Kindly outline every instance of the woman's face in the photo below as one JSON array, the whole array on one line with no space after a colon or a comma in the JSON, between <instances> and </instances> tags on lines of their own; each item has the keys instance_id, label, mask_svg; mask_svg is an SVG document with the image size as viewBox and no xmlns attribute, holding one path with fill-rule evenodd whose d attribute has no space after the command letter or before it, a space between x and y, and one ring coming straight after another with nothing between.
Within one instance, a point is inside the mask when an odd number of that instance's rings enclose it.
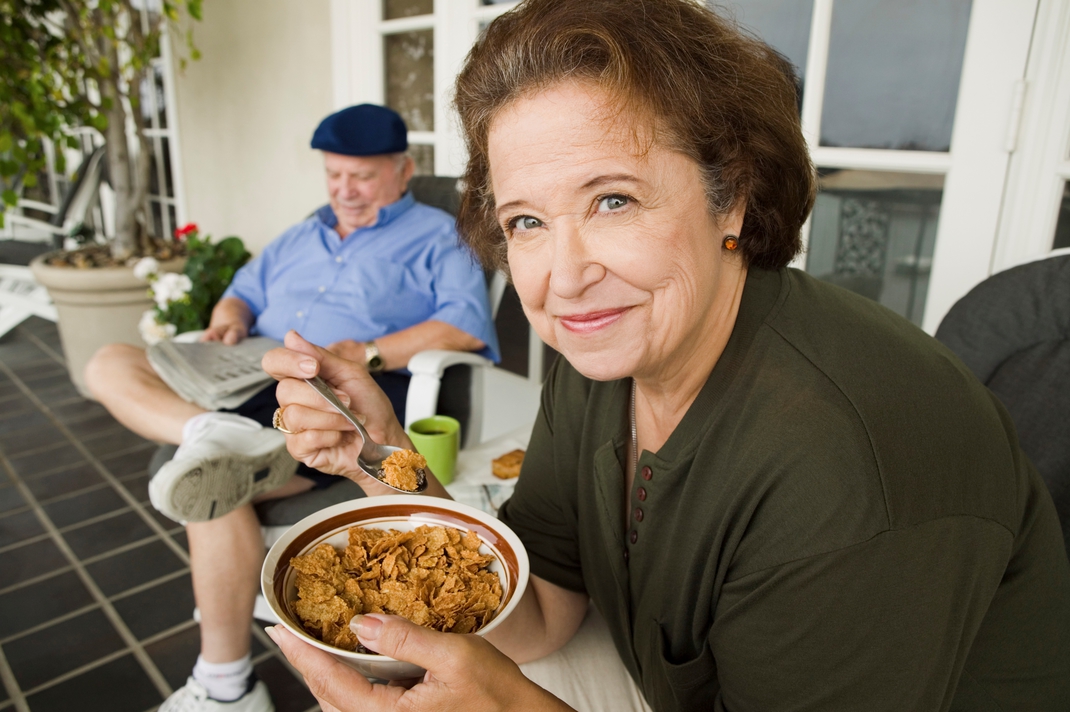
<instances>
[{"instance_id":1,"label":"woman's face","mask_svg":"<svg viewBox=\"0 0 1070 712\"><path fill-rule=\"evenodd\" d=\"M589 84L564 82L506 106L493 120L489 134L489 155L498 222L506 234L509 266L524 310L542 340L561 352L580 373L597 380L657 377L682 366L702 350L705 337L725 315L730 272L738 276L742 266L739 257L722 257L723 235L740 233L742 210L717 221L708 212L698 164L686 156L649 140L648 128L626 112L620 114L603 91Z\"/></svg>"}]
</instances>

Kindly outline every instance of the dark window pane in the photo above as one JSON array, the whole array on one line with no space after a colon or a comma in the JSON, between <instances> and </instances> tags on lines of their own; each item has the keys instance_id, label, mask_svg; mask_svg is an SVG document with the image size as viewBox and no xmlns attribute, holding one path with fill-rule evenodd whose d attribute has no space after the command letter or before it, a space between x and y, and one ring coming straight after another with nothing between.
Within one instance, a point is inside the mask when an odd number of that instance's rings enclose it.
<instances>
[{"instance_id":1,"label":"dark window pane","mask_svg":"<svg viewBox=\"0 0 1070 712\"><path fill-rule=\"evenodd\" d=\"M177 220L175 207L172 205L167 205L167 215L168 223L165 227L166 232L164 233L163 237L172 237L177 225Z\"/></svg>"},{"instance_id":2,"label":"dark window pane","mask_svg":"<svg viewBox=\"0 0 1070 712\"><path fill-rule=\"evenodd\" d=\"M1070 182L1065 182L1064 188L1053 244L1053 249L1066 248L1070 247Z\"/></svg>"},{"instance_id":3,"label":"dark window pane","mask_svg":"<svg viewBox=\"0 0 1070 712\"><path fill-rule=\"evenodd\" d=\"M167 235L164 231L161 204L155 200L149 200L152 214L153 222L154 236L161 237Z\"/></svg>"},{"instance_id":4,"label":"dark window pane","mask_svg":"<svg viewBox=\"0 0 1070 712\"><path fill-rule=\"evenodd\" d=\"M409 153L415 161L415 175L434 175L434 146L428 145L409 144Z\"/></svg>"},{"instance_id":5,"label":"dark window pane","mask_svg":"<svg viewBox=\"0 0 1070 712\"><path fill-rule=\"evenodd\" d=\"M809 38L812 19L813 0L717 0L707 0L707 6L722 16L732 17L745 29L755 34L789 60L795 68L795 74L801 85L805 85L805 72L808 55Z\"/></svg>"},{"instance_id":6,"label":"dark window pane","mask_svg":"<svg viewBox=\"0 0 1070 712\"><path fill-rule=\"evenodd\" d=\"M167 197L174 198L173 179L169 143L169 138L161 138L161 151L163 162L163 172L166 189L166 193Z\"/></svg>"},{"instance_id":7,"label":"dark window pane","mask_svg":"<svg viewBox=\"0 0 1070 712\"><path fill-rule=\"evenodd\" d=\"M879 302L920 325L924 310L943 188L943 176L888 172L820 170L820 190L811 219L811 229L807 254L807 271L819 278L849 289Z\"/></svg>"},{"instance_id":8,"label":"dark window pane","mask_svg":"<svg viewBox=\"0 0 1070 712\"><path fill-rule=\"evenodd\" d=\"M434 11L434 0L383 0L383 19L393 19L414 16L432 14Z\"/></svg>"},{"instance_id":9,"label":"dark window pane","mask_svg":"<svg viewBox=\"0 0 1070 712\"><path fill-rule=\"evenodd\" d=\"M154 75L155 97L158 128L167 128L166 103L166 97L164 83L163 71L161 67L154 68Z\"/></svg>"},{"instance_id":10,"label":"dark window pane","mask_svg":"<svg viewBox=\"0 0 1070 712\"><path fill-rule=\"evenodd\" d=\"M432 30L422 30L385 36L384 43L386 78L386 103L403 117L410 131L434 131L434 62L433 55L434 43Z\"/></svg>"},{"instance_id":11,"label":"dark window pane","mask_svg":"<svg viewBox=\"0 0 1070 712\"><path fill-rule=\"evenodd\" d=\"M834 4L821 131L821 145L910 150L945 151L949 149L971 6L970 0L853 0Z\"/></svg>"},{"instance_id":12,"label":"dark window pane","mask_svg":"<svg viewBox=\"0 0 1070 712\"><path fill-rule=\"evenodd\" d=\"M160 196L159 168L158 154L155 150L150 157L149 184L149 194L152 196ZM155 145L156 142L152 139L149 139L151 145Z\"/></svg>"}]
</instances>

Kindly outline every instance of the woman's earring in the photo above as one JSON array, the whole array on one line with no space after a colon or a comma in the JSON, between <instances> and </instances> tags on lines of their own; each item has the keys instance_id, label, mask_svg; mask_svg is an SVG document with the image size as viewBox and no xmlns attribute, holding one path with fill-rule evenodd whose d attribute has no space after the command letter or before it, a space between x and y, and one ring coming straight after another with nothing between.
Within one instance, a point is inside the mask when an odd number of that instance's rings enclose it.
<instances>
[{"instance_id":1,"label":"woman's earring","mask_svg":"<svg viewBox=\"0 0 1070 712\"><path fill-rule=\"evenodd\" d=\"M726 235L724 239L723 244L724 249L730 251L734 251L738 249L739 243L738 237L733 235Z\"/></svg>"}]
</instances>

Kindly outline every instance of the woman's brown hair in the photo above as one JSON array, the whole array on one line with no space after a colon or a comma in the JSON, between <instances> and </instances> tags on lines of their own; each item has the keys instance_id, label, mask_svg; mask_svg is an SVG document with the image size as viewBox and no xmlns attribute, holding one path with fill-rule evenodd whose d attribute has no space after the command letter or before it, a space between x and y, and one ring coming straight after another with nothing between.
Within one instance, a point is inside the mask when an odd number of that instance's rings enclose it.
<instances>
[{"instance_id":1,"label":"woman's brown hair","mask_svg":"<svg viewBox=\"0 0 1070 712\"><path fill-rule=\"evenodd\" d=\"M505 267L505 238L495 218L488 155L488 132L496 113L521 96L563 80L593 81L634 111L654 118L656 138L695 160L702 167L710 212L720 217L744 200L747 208L738 245L748 265L775 270L788 264L801 249L799 232L813 204L815 192L814 172L800 126L793 68L771 48L691 0L527 0L494 21L472 49L457 80L454 103L459 112L469 156L458 222L460 234L486 267Z\"/></svg>"}]
</instances>

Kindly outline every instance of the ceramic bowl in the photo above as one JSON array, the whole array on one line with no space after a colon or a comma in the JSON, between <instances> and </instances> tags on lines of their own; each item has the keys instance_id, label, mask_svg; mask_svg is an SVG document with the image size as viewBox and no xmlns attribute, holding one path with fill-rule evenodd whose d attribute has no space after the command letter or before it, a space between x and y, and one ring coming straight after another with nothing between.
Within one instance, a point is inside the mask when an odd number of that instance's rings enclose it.
<instances>
[{"instance_id":1,"label":"ceramic bowl","mask_svg":"<svg viewBox=\"0 0 1070 712\"><path fill-rule=\"evenodd\" d=\"M272 546L266 557L261 574L261 585L264 597L285 628L305 642L327 652L342 662L374 680L406 680L422 676L425 671L419 666L385 656L352 652L334 647L315 639L304 630L292 606L297 597L296 572L288 565L293 557L305 554L325 541L339 548L348 545L347 530L353 526L410 531L422 525L435 525L475 532L482 540L481 553L494 555L497 560L488 567L500 576L504 593L494 617L476 634L482 635L492 630L508 617L523 596L529 577L529 559L517 535L494 517L470 506L437 497L405 495L392 495L364 498L337 504L310 515L293 526Z\"/></svg>"}]
</instances>

